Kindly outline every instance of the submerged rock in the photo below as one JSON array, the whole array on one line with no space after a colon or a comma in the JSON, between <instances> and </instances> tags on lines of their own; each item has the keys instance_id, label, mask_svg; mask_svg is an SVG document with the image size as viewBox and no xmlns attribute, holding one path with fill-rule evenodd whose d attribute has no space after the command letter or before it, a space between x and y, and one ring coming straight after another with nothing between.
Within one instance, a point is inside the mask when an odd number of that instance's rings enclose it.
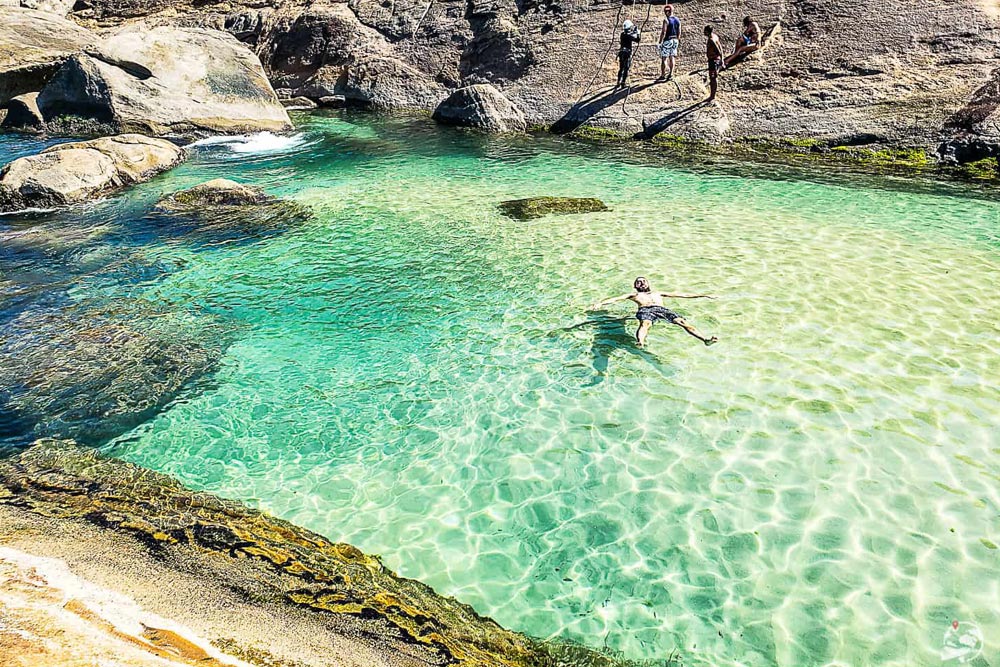
<instances>
[{"instance_id":1,"label":"submerged rock","mask_svg":"<svg viewBox=\"0 0 1000 667\"><path fill-rule=\"evenodd\" d=\"M11 211L34 207L43 208L67 205L107 194L128 185L144 181L184 160L184 151L171 142L138 135L120 135L88 141L60 144L35 155L20 158L6 165L0 172L0 211Z\"/></svg>"},{"instance_id":2,"label":"submerged rock","mask_svg":"<svg viewBox=\"0 0 1000 667\"><path fill-rule=\"evenodd\" d=\"M109 124L119 132L140 132L148 134L191 133L201 130L229 133L289 130L292 126L286 111L275 94L256 55L229 34L213 30L161 26L151 29L141 26L133 26L112 35L82 54L74 55L59 70L41 92L37 103L47 121L66 115L81 117Z\"/></svg>"},{"instance_id":3,"label":"submerged rock","mask_svg":"<svg viewBox=\"0 0 1000 667\"><path fill-rule=\"evenodd\" d=\"M13 97L40 90L70 56L96 40L95 35L73 23L50 12L0 6L0 106L4 105Z\"/></svg>"},{"instance_id":4,"label":"submerged rock","mask_svg":"<svg viewBox=\"0 0 1000 667\"><path fill-rule=\"evenodd\" d=\"M488 84L477 84L458 89L437 107L433 115L434 119L443 124L477 128L490 132L504 133L511 132L524 132L527 128L527 122L522 111L493 86Z\"/></svg>"},{"instance_id":5,"label":"submerged rock","mask_svg":"<svg viewBox=\"0 0 1000 667\"><path fill-rule=\"evenodd\" d=\"M499 206L502 212L509 217L520 220L529 220L552 214L566 214L600 212L608 211L609 209L601 200L593 198L545 197L534 197L524 199L504 201Z\"/></svg>"},{"instance_id":6,"label":"submerged rock","mask_svg":"<svg viewBox=\"0 0 1000 667\"><path fill-rule=\"evenodd\" d=\"M227 337L214 320L155 311L148 306L132 304L122 307L81 307L58 311L31 308L4 325L0 356L0 436L26 442L42 436L69 437L88 444L104 442L144 422L175 397L189 382L213 371L224 350Z\"/></svg>"},{"instance_id":7,"label":"submerged rock","mask_svg":"<svg viewBox=\"0 0 1000 667\"><path fill-rule=\"evenodd\" d=\"M226 179L215 179L189 189L174 193L160 200L155 207L155 212L169 217L171 230L182 234L190 232L217 240L230 240L251 239L283 231L310 218L309 210L296 203L271 196L259 188L242 184Z\"/></svg>"},{"instance_id":8,"label":"submerged rock","mask_svg":"<svg viewBox=\"0 0 1000 667\"><path fill-rule=\"evenodd\" d=\"M158 202L157 207L163 210L198 210L206 206L236 206L260 204L275 200L261 189L241 184L231 180L219 178L206 182L189 189L177 192L162 199Z\"/></svg>"}]
</instances>

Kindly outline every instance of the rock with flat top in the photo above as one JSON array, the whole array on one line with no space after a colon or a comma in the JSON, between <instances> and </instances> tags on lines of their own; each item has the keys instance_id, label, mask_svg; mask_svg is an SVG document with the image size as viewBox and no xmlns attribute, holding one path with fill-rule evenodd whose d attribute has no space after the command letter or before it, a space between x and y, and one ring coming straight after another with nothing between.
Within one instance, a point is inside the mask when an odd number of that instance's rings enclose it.
<instances>
[{"instance_id":1,"label":"rock with flat top","mask_svg":"<svg viewBox=\"0 0 1000 667\"><path fill-rule=\"evenodd\" d=\"M87 141L62 144L50 148L38 154L20 158L6 165L0 172L0 212L34 208L49 208L77 203L108 194L128 185L144 181L182 161L184 154L181 149L169 141L137 135L120 135Z\"/></svg>"},{"instance_id":2,"label":"rock with flat top","mask_svg":"<svg viewBox=\"0 0 1000 667\"><path fill-rule=\"evenodd\" d=\"M115 33L84 53L71 56L41 92L37 102L46 120L68 115L90 119L110 125L116 132L138 132L151 135L174 133L189 134L207 131L229 133L290 130L292 126L288 116L272 88L256 55L229 34L208 29L161 26L151 29L137 24Z\"/></svg>"},{"instance_id":3,"label":"rock with flat top","mask_svg":"<svg viewBox=\"0 0 1000 667\"><path fill-rule=\"evenodd\" d=\"M258 187L241 184L227 179L215 179L191 188L174 193L160 200L155 207L155 212L163 217L163 230L184 237L194 244L224 242L229 243L248 242L281 233L301 224L310 218L309 210L295 202L271 196Z\"/></svg>"},{"instance_id":4,"label":"rock with flat top","mask_svg":"<svg viewBox=\"0 0 1000 667\"><path fill-rule=\"evenodd\" d=\"M306 97L299 96L281 100L282 105L288 110L311 110L317 108L317 103Z\"/></svg>"}]
</instances>

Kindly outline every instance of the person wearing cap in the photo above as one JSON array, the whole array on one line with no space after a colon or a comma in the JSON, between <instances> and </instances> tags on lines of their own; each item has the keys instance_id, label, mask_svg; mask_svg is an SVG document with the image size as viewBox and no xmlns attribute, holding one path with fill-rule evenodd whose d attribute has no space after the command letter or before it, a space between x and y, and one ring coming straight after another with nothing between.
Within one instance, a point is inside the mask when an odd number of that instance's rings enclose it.
<instances>
[{"instance_id":1,"label":"person wearing cap","mask_svg":"<svg viewBox=\"0 0 1000 667\"><path fill-rule=\"evenodd\" d=\"M678 53L681 29L680 20L674 15L673 5L667 4L663 9L664 17L659 40L659 48L661 59L661 70L659 80L668 80L672 78ZM669 70L667 67L669 62Z\"/></svg>"},{"instance_id":2,"label":"person wearing cap","mask_svg":"<svg viewBox=\"0 0 1000 667\"><path fill-rule=\"evenodd\" d=\"M632 62L634 45L638 43L640 39L640 31L630 20L626 20L623 25L623 29L620 36L620 49L618 54L619 66L616 89L625 87L627 79Z\"/></svg>"}]
</instances>

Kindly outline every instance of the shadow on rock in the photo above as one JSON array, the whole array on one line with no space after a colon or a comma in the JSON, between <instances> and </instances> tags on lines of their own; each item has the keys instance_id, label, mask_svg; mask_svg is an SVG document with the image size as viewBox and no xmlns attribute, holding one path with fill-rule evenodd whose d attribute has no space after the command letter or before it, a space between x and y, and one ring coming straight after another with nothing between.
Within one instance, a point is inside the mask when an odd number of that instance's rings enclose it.
<instances>
[{"instance_id":1,"label":"shadow on rock","mask_svg":"<svg viewBox=\"0 0 1000 667\"><path fill-rule=\"evenodd\" d=\"M217 319L156 310L149 305L133 303L109 307L80 306L56 311L35 308L22 313L4 326L0 345L0 440L23 444L44 436L72 438L89 445L99 444L126 432L155 415L194 381L214 371L230 340L230 334Z\"/></svg>"},{"instance_id":2,"label":"shadow on rock","mask_svg":"<svg viewBox=\"0 0 1000 667\"><path fill-rule=\"evenodd\" d=\"M654 81L646 84L619 89L603 90L579 101L568 110L565 115L552 125L551 131L556 134L566 134L577 129L601 112L617 103L622 103L630 95L655 85Z\"/></svg>"},{"instance_id":3,"label":"shadow on rock","mask_svg":"<svg viewBox=\"0 0 1000 667\"><path fill-rule=\"evenodd\" d=\"M679 110L669 113L652 123L648 124L638 138L646 140L650 140L673 125L679 122L696 111L711 104L708 100L702 100Z\"/></svg>"}]
</instances>

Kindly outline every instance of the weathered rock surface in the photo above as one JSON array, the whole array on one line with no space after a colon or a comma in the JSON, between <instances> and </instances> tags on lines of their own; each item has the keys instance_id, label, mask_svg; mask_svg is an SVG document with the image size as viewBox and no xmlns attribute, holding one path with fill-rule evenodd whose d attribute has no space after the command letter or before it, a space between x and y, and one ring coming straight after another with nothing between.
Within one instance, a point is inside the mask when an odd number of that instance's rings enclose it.
<instances>
[{"instance_id":1,"label":"weathered rock surface","mask_svg":"<svg viewBox=\"0 0 1000 667\"><path fill-rule=\"evenodd\" d=\"M281 100L282 105L288 110L309 110L317 108L317 102L309 98L301 96L297 96L292 98Z\"/></svg>"},{"instance_id":2,"label":"weathered rock surface","mask_svg":"<svg viewBox=\"0 0 1000 667\"><path fill-rule=\"evenodd\" d=\"M208 319L189 320L185 315L149 312L137 305L113 310L87 306L59 311L28 309L4 326L10 334L0 344L0 430L5 438L30 441L45 436L73 438L91 445L117 436L150 418L193 380L212 371L224 351L226 335Z\"/></svg>"},{"instance_id":3,"label":"weathered rock surface","mask_svg":"<svg viewBox=\"0 0 1000 667\"><path fill-rule=\"evenodd\" d=\"M25 8L53 13L59 16L65 16L71 12L77 0L20 0L20 6Z\"/></svg>"},{"instance_id":4,"label":"weathered rock surface","mask_svg":"<svg viewBox=\"0 0 1000 667\"><path fill-rule=\"evenodd\" d=\"M0 106L5 105L11 98L28 93L39 91L68 57L82 49L97 39L94 34L74 23L49 12L0 6Z\"/></svg>"},{"instance_id":5,"label":"weathered rock surface","mask_svg":"<svg viewBox=\"0 0 1000 667\"><path fill-rule=\"evenodd\" d=\"M489 84L476 84L458 89L437 107L433 115L434 119L443 124L471 127L497 133L524 132L527 128L527 122L522 111L494 87Z\"/></svg>"},{"instance_id":6,"label":"weathered rock surface","mask_svg":"<svg viewBox=\"0 0 1000 667\"><path fill-rule=\"evenodd\" d=\"M11 129L26 132L41 132L44 128L44 119L38 107L37 102L38 93L27 93L13 98L8 102L7 113L0 125L4 129Z\"/></svg>"},{"instance_id":7,"label":"weathered rock surface","mask_svg":"<svg viewBox=\"0 0 1000 667\"><path fill-rule=\"evenodd\" d=\"M196 628L214 645L256 664L313 667L354 664L412 667L439 665L478 667L568 667L575 665L614 667L615 661L594 651L537 642L503 628L454 599L442 597L424 584L397 576L373 556L233 502L186 489L172 479L125 462L104 458L70 443L44 440L13 458L0 460L0 519L22 523L32 516L37 538L65 546L50 537L62 533L85 538L88 550L104 549L109 537L118 537L119 550L128 550L130 567L120 576L131 577L134 568L162 567L163 577L149 581L159 594L143 596L151 601L175 591L193 591L197 599L188 604L197 611L203 595L219 601L213 615L228 621ZM282 632L306 635L307 649L291 660L289 642L275 637ZM246 644L260 631L265 652ZM17 541L17 535L5 534L5 521L0 521L0 541ZM254 628L249 634L226 626L235 624ZM198 620L197 612L185 616Z\"/></svg>"},{"instance_id":8,"label":"weathered rock surface","mask_svg":"<svg viewBox=\"0 0 1000 667\"><path fill-rule=\"evenodd\" d=\"M171 142L139 135L118 135L89 141L59 144L38 154L17 159L0 170L0 211L9 211L27 208L46 208L72 204L109 193L128 185L144 181L182 161L185 152Z\"/></svg>"},{"instance_id":9,"label":"weathered rock surface","mask_svg":"<svg viewBox=\"0 0 1000 667\"><path fill-rule=\"evenodd\" d=\"M194 662L201 667L252 667L247 663L226 655L182 625L146 611L131 598L75 576L63 561L34 555L0 546L0 614L4 619L4 627L0 634L0 663L7 667L83 667L87 665L114 665L118 667L190 667Z\"/></svg>"},{"instance_id":10,"label":"weathered rock surface","mask_svg":"<svg viewBox=\"0 0 1000 667\"><path fill-rule=\"evenodd\" d=\"M290 120L270 85L256 56L231 36L218 31L164 26L148 29L140 25L125 29L108 37L82 54L74 55L59 70L41 92L37 102L47 121L59 116L70 115L92 119L109 124L118 132L141 132L147 134L187 133L202 130L227 133L262 131L283 131L291 128Z\"/></svg>"},{"instance_id":11,"label":"weathered rock surface","mask_svg":"<svg viewBox=\"0 0 1000 667\"><path fill-rule=\"evenodd\" d=\"M524 199L504 201L499 206L502 212L509 217L520 220L529 220L552 214L573 214L609 211L608 207L600 200L595 198L544 197L533 197Z\"/></svg>"},{"instance_id":12,"label":"weathered rock surface","mask_svg":"<svg viewBox=\"0 0 1000 667\"><path fill-rule=\"evenodd\" d=\"M410 0L286 1L266 8L247 0L219 4L180 0L89 0L93 7L76 15L112 26L140 15L155 22L227 28L257 52L274 84L314 99L334 94L377 107L435 109L453 90L476 83L491 83L524 113L529 124L605 128L647 139L663 134L718 143L736 139L810 137L831 145L910 146L930 150L957 137L966 144L983 137L992 143L990 113L972 124L952 120L966 107L982 110L1000 105L1000 95L990 84L999 65L1000 14L994 1L956 0L946 10L914 0L879 1L855 5L848 11L833 0L722 0L716 3L686 3L676 8L685 30L677 72L672 82L654 84L660 67L655 42L662 14L659 6L605 2L567 4L557 0L467 0L463 3ZM701 26L714 25L727 49L732 47L745 14L753 15L770 36L767 48L722 72L718 100L705 105L707 92ZM613 39L625 18L635 21L645 33L633 65L630 90L610 91L616 68ZM844 34L853 36L845 49Z\"/></svg>"}]
</instances>

